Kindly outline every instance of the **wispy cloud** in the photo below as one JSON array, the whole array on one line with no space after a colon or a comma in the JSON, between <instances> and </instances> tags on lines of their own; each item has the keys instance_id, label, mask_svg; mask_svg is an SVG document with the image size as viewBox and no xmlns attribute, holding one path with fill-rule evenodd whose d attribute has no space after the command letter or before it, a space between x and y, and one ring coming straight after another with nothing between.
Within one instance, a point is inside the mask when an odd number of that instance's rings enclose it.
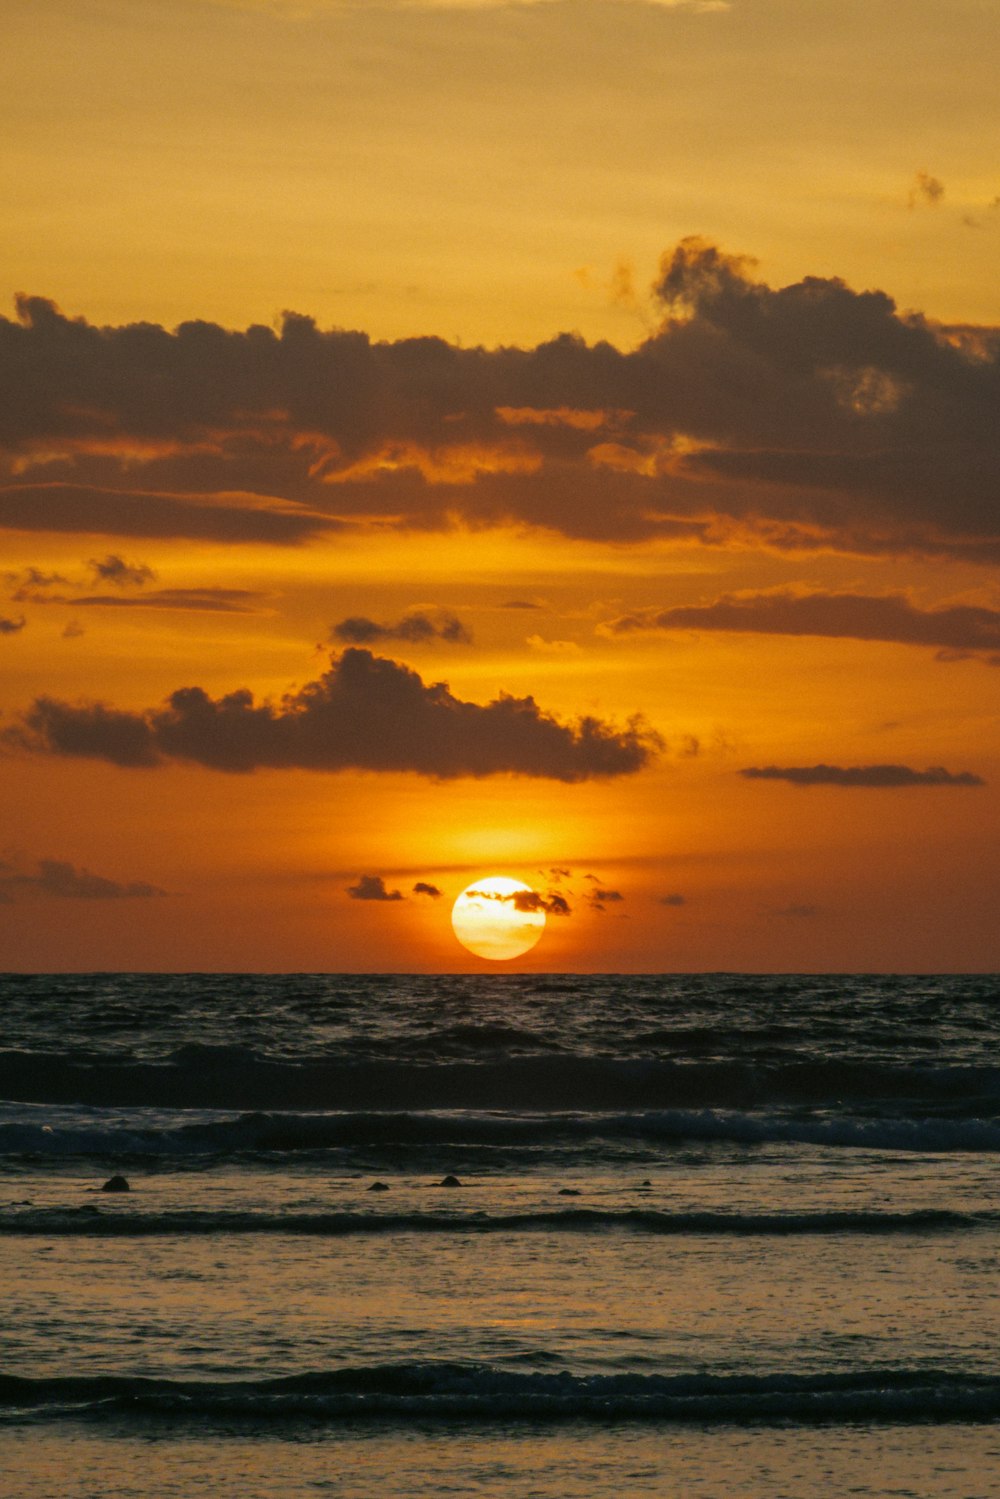
<instances>
[{"instance_id":1,"label":"wispy cloud","mask_svg":"<svg viewBox=\"0 0 1000 1499\"><path fill-rule=\"evenodd\" d=\"M145 882L119 882L77 867L67 861L46 858L38 860L34 873L0 872L0 889L9 900L14 898L16 891L62 899L107 900L159 898L168 894L165 890Z\"/></svg>"},{"instance_id":2,"label":"wispy cloud","mask_svg":"<svg viewBox=\"0 0 1000 1499\"><path fill-rule=\"evenodd\" d=\"M89 566L96 581L121 587L141 587L154 579L156 575L153 569L145 563L127 562L116 554L109 554L103 559L90 559Z\"/></svg>"},{"instance_id":3,"label":"wispy cloud","mask_svg":"<svg viewBox=\"0 0 1000 1499\"><path fill-rule=\"evenodd\" d=\"M847 767L819 764L811 766L787 767L769 766L744 768L738 773L749 780L785 781L801 787L823 785L854 788L859 787L884 789L920 786L943 787L978 787L986 784L981 777L968 771L953 773L941 767L932 767L922 771L903 765L887 764Z\"/></svg>"},{"instance_id":4,"label":"wispy cloud","mask_svg":"<svg viewBox=\"0 0 1000 1499\"><path fill-rule=\"evenodd\" d=\"M786 635L810 635L944 647L967 651L1000 650L1000 609L964 605L921 610L902 594L873 595L776 589L768 591L722 595L708 603L639 610L619 617L600 627L606 635L626 635L640 632L686 630L745 632Z\"/></svg>"}]
</instances>

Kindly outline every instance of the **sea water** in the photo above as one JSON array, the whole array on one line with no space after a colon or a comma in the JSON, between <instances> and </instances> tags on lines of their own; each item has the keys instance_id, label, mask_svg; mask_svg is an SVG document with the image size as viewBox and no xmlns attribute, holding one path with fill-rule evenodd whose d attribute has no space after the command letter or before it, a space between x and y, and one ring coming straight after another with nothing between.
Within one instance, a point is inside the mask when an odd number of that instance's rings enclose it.
<instances>
[{"instance_id":1,"label":"sea water","mask_svg":"<svg viewBox=\"0 0 1000 1499\"><path fill-rule=\"evenodd\" d=\"M997 978L963 977L99 975L3 978L0 1071L0 1472L11 1499L158 1496L452 1495L621 1496L1000 1495L1000 1076ZM101 1191L119 1173L131 1191Z\"/></svg>"}]
</instances>

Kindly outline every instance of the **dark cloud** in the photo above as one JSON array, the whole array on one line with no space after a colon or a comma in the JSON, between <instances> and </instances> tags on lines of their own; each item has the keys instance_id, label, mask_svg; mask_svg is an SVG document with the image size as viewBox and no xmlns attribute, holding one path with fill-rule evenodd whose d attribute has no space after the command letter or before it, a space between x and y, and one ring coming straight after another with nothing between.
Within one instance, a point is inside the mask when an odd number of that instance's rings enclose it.
<instances>
[{"instance_id":1,"label":"dark cloud","mask_svg":"<svg viewBox=\"0 0 1000 1499\"><path fill-rule=\"evenodd\" d=\"M15 601L35 601L40 598L44 601L44 590L59 584L67 584L69 580L59 573L46 572L32 565L17 572L6 572L3 579L11 590L10 596Z\"/></svg>"},{"instance_id":2,"label":"dark cloud","mask_svg":"<svg viewBox=\"0 0 1000 1499\"><path fill-rule=\"evenodd\" d=\"M141 715L116 710L100 702L73 705L46 697L39 697L20 723L7 729L2 737L8 746L50 752L65 756L103 759L122 767L147 768L158 764L161 758L151 724Z\"/></svg>"},{"instance_id":3,"label":"dark cloud","mask_svg":"<svg viewBox=\"0 0 1000 1499\"><path fill-rule=\"evenodd\" d=\"M920 610L902 594L872 595L775 590L766 592L722 595L710 603L638 611L615 619L601 628L608 634L625 634L642 631L690 629L838 637L943 647L969 651L1000 649L1000 610L965 605Z\"/></svg>"},{"instance_id":4,"label":"dark cloud","mask_svg":"<svg viewBox=\"0 0 1000 1499\"><path fill-rule=\"evenodd\" d=\"M912 210L921 202L935 208L941 201L945 193L945 187L942 181L923 169L916 173L909 193L908 204Z\"/></svg>"},{"instance_id":5,"label":"dark cloud","mask_svg":"<svg viewBox=\"0 0 1000 1499\"><path fill-rule=\"evenodd\" d=\"M339 527L337 520L277 501L270 504L215 501L210 498L151 492L139 489L121 490L74 483L0 484L0 528L44 532L83 533L167 539L181 538L236 544L293 545Z\"/></svg>"},{"instance_id":6,"label":"dark cloud","mask_svg":"<svg viewBox=\"0 0 1000 1499\"><path fill-rule=\"evenodd\" d=\"M441 889L431 883L423 881L418 881L412 886L414 894L423 894L434 900L441 898L443 893Z\"/></svg>"},{"instance_id":7,"label":"dark cloud","mask_svg":"<svg viewBox=\"0 0 1000 1499\"><path fill-rule=\"evenodd\" d=\"M90 559L89 566L96 581L120 587L142 587L149 581L154 580L156 575L152 568L143 563L129 563L116 554L109 554L103 559Z\"/></svg>"},{"instance_id":8,"label":"dark cloud","mask_svg":"<svg viewBox=\"0 0 1000 1499\"><path fill-rule=\"evenodd\" d=\"M388 640L395 640L417 643L437 639L450 643L470 643L471 637L465 626L456 616L445 611L412 611L395 624L381 624L363 616L349 617L330 627L332 638L351 645L366 645Z\"/></svg>"},{"instance_id":9,"label":"dark cloud","mask_svg":"<svg viewBox=\"0 0 1000 1499\"><path fill-rule=\"evenodd\" d=\"M94 594L52 592L57 585L79 589L83 585L57 573L46 573L32 566L16 573L6 573L6 580L13 590L11 597L16 600L45 604L123 608L143 608L248 613L256 613L266 595L252 590L221 588L174 588L147 590L140 593L123 592ZM120 590L141 589L157 576L147 564L126 562L115 554L101 560L92 558L87 565L93 577Z\"/></svg>"},{"instance_id":10,"label":"dark cloud","mask_svg":"<svg viewBox=\"0 0 1000 1499\"><path fill-rule=\"evenodd\" d=\"M568 916L572 909L567 899L557 892L550 892L546 895L534 890L521 890L505 893L483 890L469 890L468 897L512 905L515 910L524 915L539 912L560 916Z\"/></svg>"},{"instance_id":11,"label":"dark cloud","mask_svg":"<svg viewBox=\"0 0 1000 1499\"><path fill-rule=\"evenodd\" d=\"M0 874L9 900L12 888L29 890L49 897L96 900L164 897L168 892L144 882L121 883L73 866L70 862L51 859L40 859L35 874Z\"/></svg>"},{"instance_id":12,"label":"dark cloud","mask_svg":"<svg viewBox=\"0 0 1000 1499\"><path fill-rule=\"evenodd\" d=\"M117 607L248 614L257 613L265 596L259 592L241 589L209 588L175 588L156 590L137 596L102 595L76 596L68 598L49 598L47 602L58 602L81 606Z\"/></svg>"},{"instance_id":13,"label":"dark cloud","mask_svg":"<svg viewBox=\"0 0 1000 1499\"><path fill-rule=\"evenodd\" d=\"M625 899L619 891L612 889L607 889L596 886L588 892L588 902L595 911L603 912L608 904L620 903Z\"/></svg>"},{"instance_id":14,"label":"dark cloud","mask_svg":"<svg viewBox=\"0 0 1000 1499\"><path fill-rule=\"evenodd\" d=\"M348 887L347 892L352 899L366 901L389 902L396 902L404 899L399 889L391 891L387 890L382 876L362 875L359 879L357 884Z\"/></svg>"},{"instance_id":15,"label":"dark cloud","mask_svg":"<svg viewBox=\"0 0 1000 1499\"><path fill-rule=\"evenodd\" d=\"M937 326L916 314L901 314L884 291L854 291L839 279L813 277L776 289L756 279L752 262L690 237L665 255L653 292L663 321L630 352L563 334L535 348L460 348L434 337L375 343L362 333L320 330L308 317L287 313L278 331L258 326L236 333L205 322L99 328L64 316L42 298L20 298L17 320L0 319L0 525L134 537L173 536L291 544L335 526L376 524L416 528L513 524L614 542L664 536L712 546L746 540L780 550L832 547L869 555L946 555L994 564L1000 557L995 475L1000 467L1000 331ZM928 175L920 193L930 202L936 180Z\"/></svg>"},{"instance_id":16,"label":"dark cloud","mask_svg":"<svg viewBox=\"0 0 1000 1499\"><path fill-rule=\"evenodd\" d=\"M939 766L920 771L901 765L890 764L846 767L818 764L810 767L752 767L741 769L739 774L749 779L786 781L799 786L829 785L849 787L891 788L915 786L981 786L986 783L978 776L970 772L952 773Z\"/></svg>"},{"instance_id":17,"label":"dark cloud","mask_svg":"<svg viewBox=\"0 0 1000 1499\"><path fill-rule=\"evenodd\" d=\"M9 635L18 633L25 628L26 621L23 615L16 619L0 616L0 635Z\"/></svg>"},{"instance_id":18,"label":"dark cloud","mask_svg":"<svg viewBox=\"0 0 1000 1499\"><path fill-rule=\"evenodd\" d=\"M182 688L171 695L165 707L141 713L122 712L102 703L71 704L43 696L4 737L9 746L64 755L100 758L125 767L149 767L170 759L189 761L222 771L247 772L265 767L319 770L410 771L435 778L476 777L508 773L572 782L634 773L648 763L662 743L638 718L622 730L590 716L565 725L538 707L534 699L503 695L484 706L454 698L444 683L426 684L408 667L357 648L332 659L330 671L277 703L256 703L246 688L214 700L200 687Z\"/></svg>"},{"instance_id":19,"label":"dark cloud","mask_svg":"<svg viewBox=\"0 0 1000 1499\"><path fill-rule=\"evenodd\" d=\"M671 907L678 907L686 903L686 899L682 894L672 893L659 898L659 903Z\"/></svg>"}]
</instances>

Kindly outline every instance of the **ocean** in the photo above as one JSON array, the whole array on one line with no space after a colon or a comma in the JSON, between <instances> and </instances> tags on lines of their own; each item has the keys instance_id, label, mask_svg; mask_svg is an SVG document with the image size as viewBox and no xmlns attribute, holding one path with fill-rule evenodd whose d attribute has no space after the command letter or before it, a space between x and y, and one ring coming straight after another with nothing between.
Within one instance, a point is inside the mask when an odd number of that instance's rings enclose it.
<instances>
[{"instance_id":1,"label":"ocean","mask_svg":"<svg viewBox=\"0 0 1000 1499\"><path fill-rule=\"evenodd\" d=\"M990 976L540 976L9 975L3 978L0 1071L0 1480L9 1499L75 1499L513 1496L565 1499L652 1495L689 1499L1000 1495L1000 980ZM129 1191L101 1190L119 1176Z\"/></svg>"}]
</instances>

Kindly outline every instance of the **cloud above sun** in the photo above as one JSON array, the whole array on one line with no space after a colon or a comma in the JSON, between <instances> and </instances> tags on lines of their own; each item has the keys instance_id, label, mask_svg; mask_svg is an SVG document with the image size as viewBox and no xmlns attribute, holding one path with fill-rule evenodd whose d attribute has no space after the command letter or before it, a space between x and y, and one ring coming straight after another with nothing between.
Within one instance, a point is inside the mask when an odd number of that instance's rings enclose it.
<instances>
[{"instance_id":1,"label":"cloud above sun","mask_svg":"<svg viewBox=\"0 0 1000 1499\"><path fill-rule=\"evenodd\" d=\"M994 477L1000 466L1000 427L995 418L1000 365L1000 329L943 327L898 309L885 291L855 291L838 279L813 277L776 289L757 279L752 261L691 237L666 253L652 293L660 321L655 331L630 351L564 334L534 348L463 348L433 336L375 343L363 333L321 330L309 317L288 313L277 330L259 325L237 333L206 322L102 328L64 316L42 297L20 298L17 320L0 320L0 528L290 545L325 534L378 527L407 531L508 526L614 543L667 539L701 546L754 545L785 553L836 550L861 556L929 556L991 564L1000 559L1000 527ZM395 639L401 623L369 622Z\"/></svg>"},{"instance_id":2,"label":"cloud above sun","mask_svg":"<svg viewBox=\"0 0 1000 1499\"><path fill-rule=\"evenodd\" d=\"M565 724L540 708L533 698L502 695L484 706L456 698L444 683L425 684L416 672L400 663L352 647L333 659L326 674L276 703L257 702L245 688L215 700L199 686L179 689L163 707L140 713L120 710L100 702L74 704L42 696L4 736L9 748L107 761L120 767L149 769L175 759L226 772L249 772L260 769L407 771L437 779L513 774L570 782L628 776L648 765L662 746L659 736L637 718L622 729L590 715Z\"/></svg>"}]
</instances>

